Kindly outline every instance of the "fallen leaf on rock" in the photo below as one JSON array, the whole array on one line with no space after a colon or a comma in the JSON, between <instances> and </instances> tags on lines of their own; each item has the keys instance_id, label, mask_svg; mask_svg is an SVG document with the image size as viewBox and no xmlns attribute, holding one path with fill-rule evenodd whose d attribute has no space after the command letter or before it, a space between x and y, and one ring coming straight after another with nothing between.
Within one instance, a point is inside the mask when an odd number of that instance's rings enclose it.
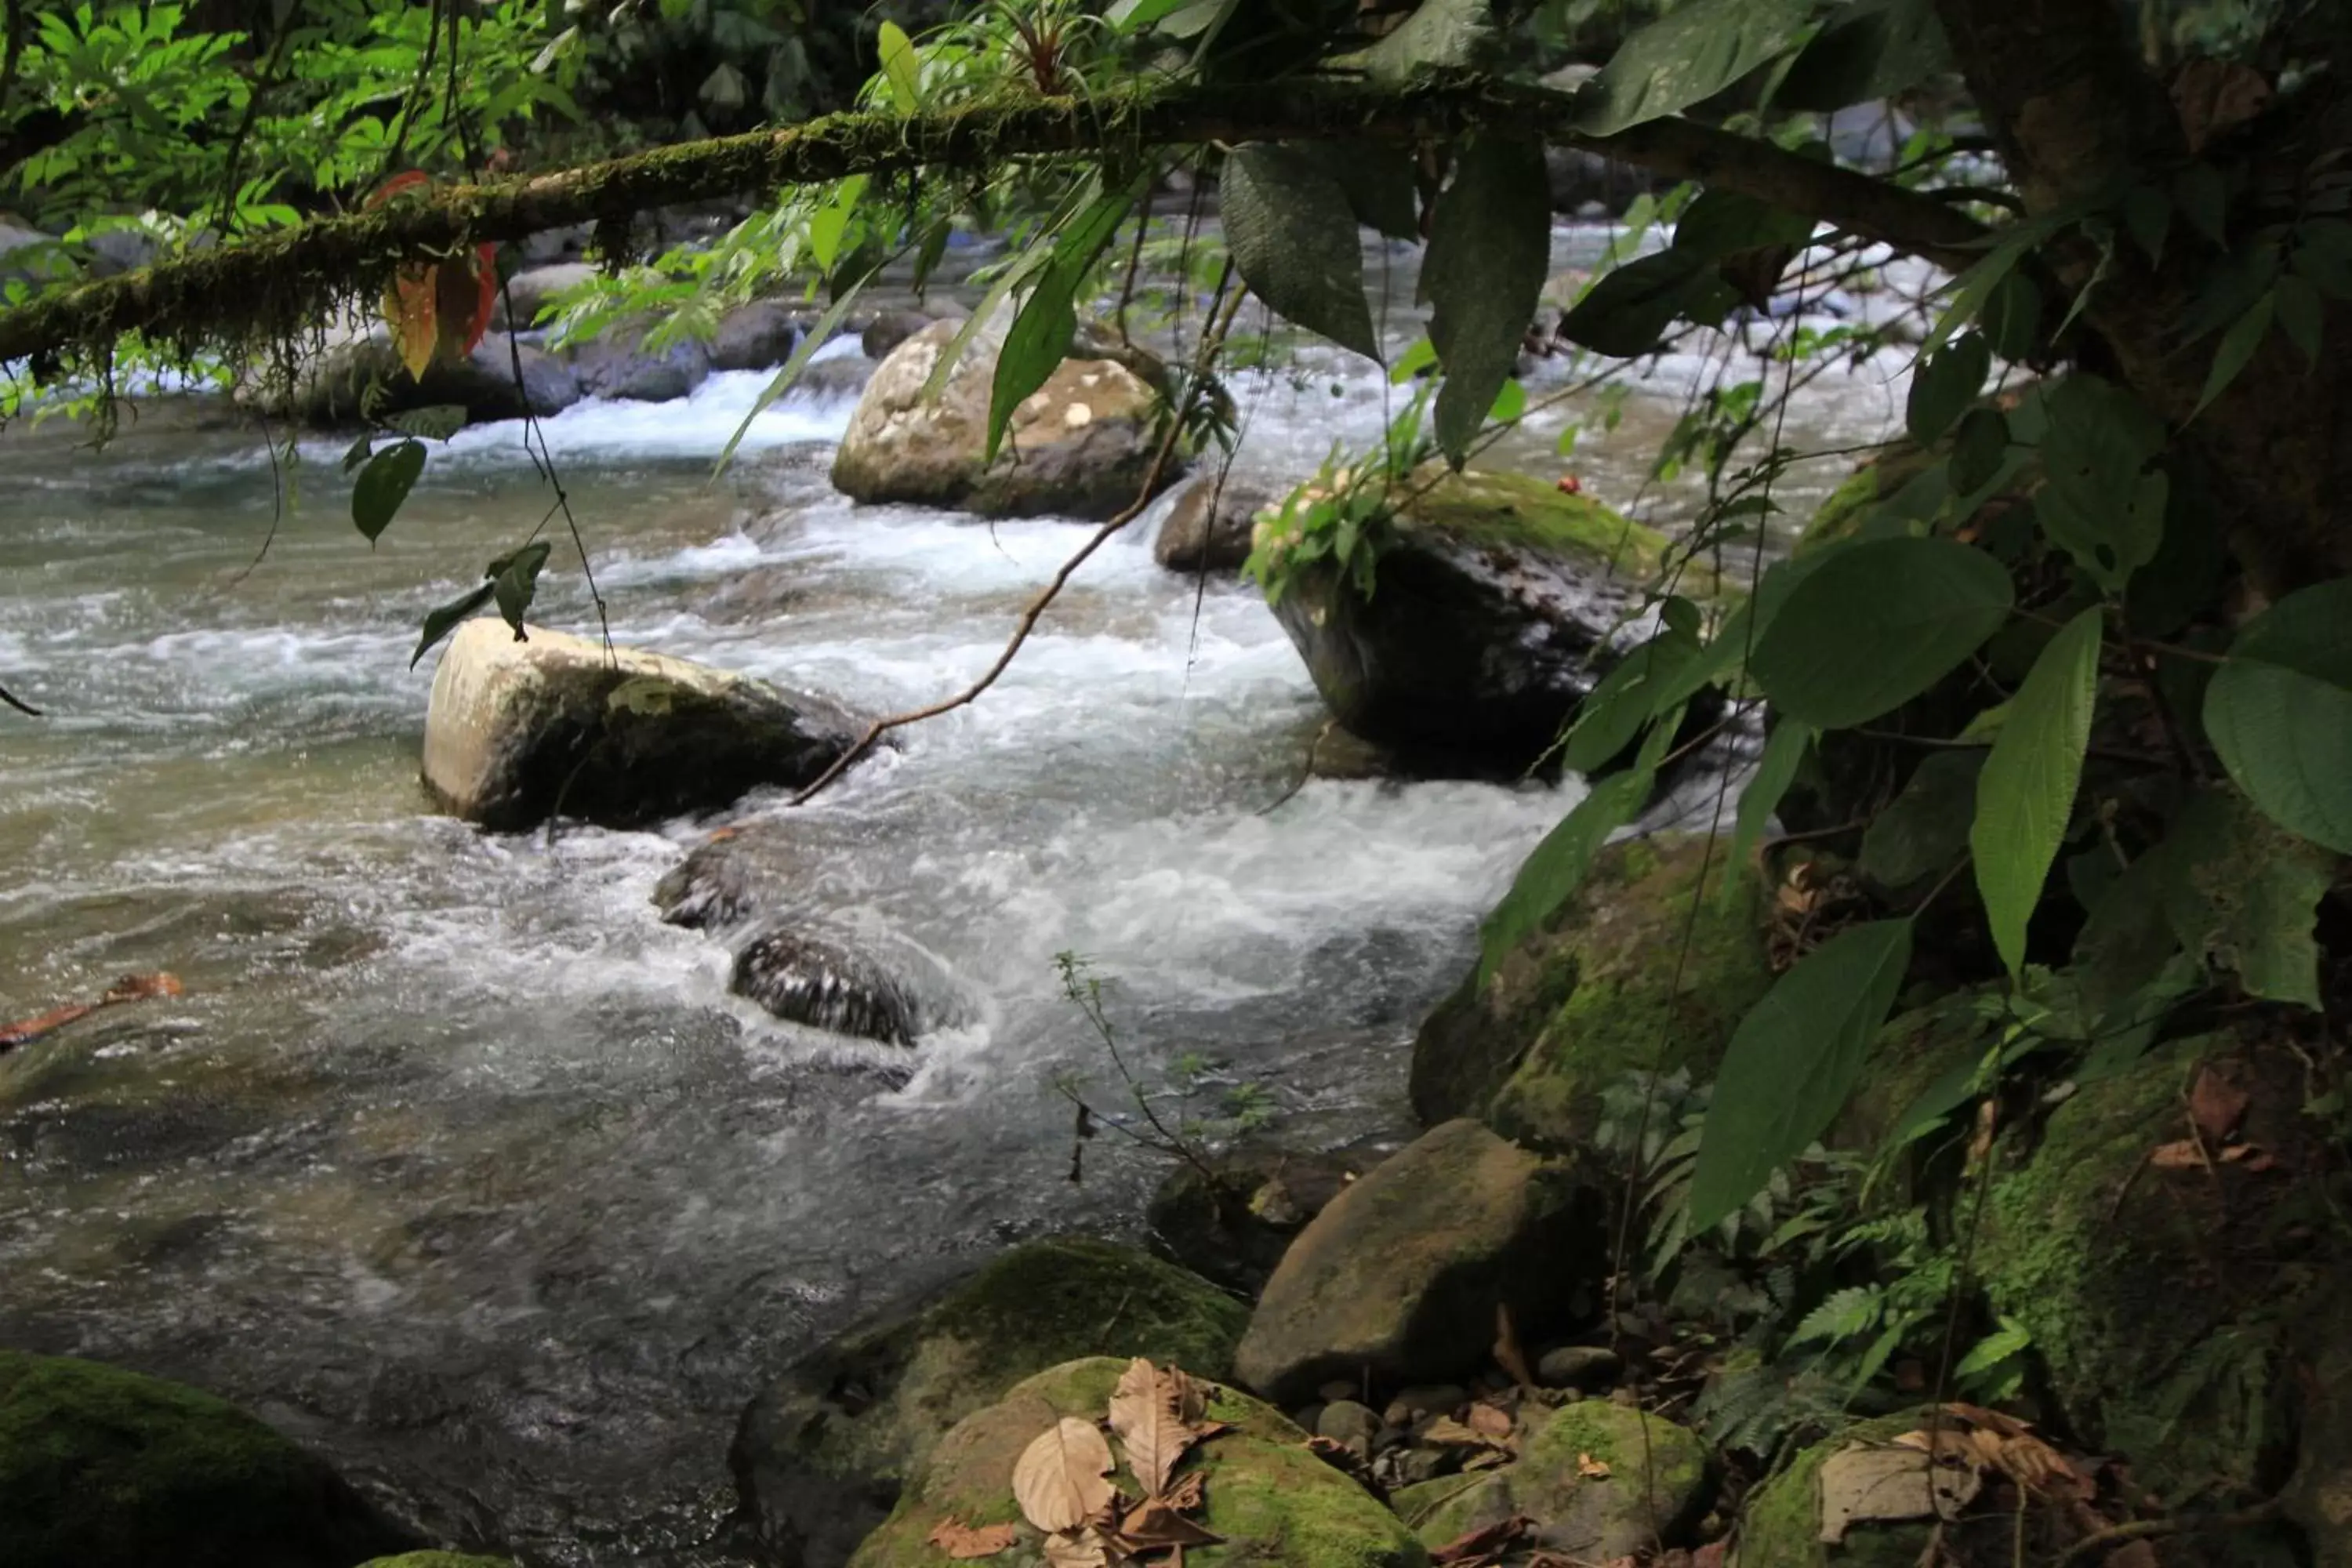
<instances>
[{"instance_id":1,"label":"fallen leaf on rock","mask_svg":"<svg viewBox=\"0 0 2352 1568\"><path fill-rule=\"evenodd\" d=\"M1050 1533L1044 1542L1044 1559L1050 1568L1112 1568L1111 1545L1093 1528L1086 1527Z\"/></svg>"},{"instance_id":2,"label":"fallen leaf on rock","mask_svg":"<svg viewBox=\"0 0 2352 1568\"><path fill-rule=\"evenodd\" d=\"M1065 1416L1055 1428L1040 1435L1018 1458L1012 1477L1012 1489L1025 1517L1038 1529L1049 1533L1078 1530L1111 1500L1113 1489L1105 1477L1115 1466L1106 1439L1091 1423Z\"/></svg>"},{"instance_id":3,"label":"fallen leaf on rock","mask_svg":"<svg viewBox=\"0 0 2352 1568\"><path fill-rule=\"evenodd\" d=\"M2201 1145L2193 1139L2162 1144L2154 1149L2147 1157L2149 1164L2158 1169L2173 1170L2203 1168L2209 1162L2209 1157Z\"/></svg>"},{"instance_id":4,"label":"fallen leaf on rock","mask_svg":"<svg viewBox=\"0 0 2352 1568\"><path fill-rule=\"evenodd\" d=\"M1132 1552L1171 1547L1219 1544L1222 1539L1184 1516L1164 1499L1147 1499L1128 1513L1118 1528L1121 1544Z\"/></svg>"},{"instance_id":5,"label":"fallen leaf on rock","mask_svg":"<svg viewBox=\"0 0 2352 1568\"><path fill-rule=\"evenodd\" d=\"M1589 1453L1579 1452L1577 1462L1579 1475L1590 1479L1608 1479L1612 1474L1611 1467L1607 1463L1594 1459Z\"/></svg>"},{"instance_id":6,"label":"fallen leaf on rock","mask_svg":"<svg viewBox=\"0 0 2352 1568\"><path fill-rule=\"evenodd\" d=\"M1432 1563L1464 1568L1472 1568L1493 1562L1503 1551L1522 1538L1537 1521L1528 1515L1516 1515L1466 1533L1430 1553Z\"/></svg>"},{"instance_id":7,"label":"fallen leaf on rock","mask_svg":"<svg viewBox=\"0 0 2352 1568\"><path fill-rule=\"evenodd\" d=\"M1823 1542L1840 1545L1852 1523L1951 1518L1977 1496L1983 1482L1976 1466L1953 1457L1936 1461L1916 1446L1873 1447L1856 1444L1824 1460L1820 1472L1821 1507L1819 1537Z\"/></svg>"},{"instance_id":8,"label":"fallen leaf on rock","mask_svg":"<svg viewBox=\"0 0 2352 1568\"><path fill-rule=\"evenodd\" d=\"M1121 1377L1108 1405L1108 1423L1124 1446L1129 1465L1149 1498L1164 1494L1176 1466L1196 1437L1181 1414L1186 1392L1146 1358L1135 1358Z\"/></svg>"},{"instance_id":9,"label":"fallen leaf on rock","mask_svg":"<svg viewBox=\"0 0 2352 1568\"><path fill-rule=\"evenodd\" d=\"M942 1548L952 1560L977 1560L997 1555L1010 1549L1017 1539L1017 1528L1010 1523L974 1528L950 1517L942 1521L928 1538L929 1543Z\"/></svg>"},{"instance_id":10,"label":"fallen leaf on rock","mask_svg":"<svg viewBox=\"0 0 2352 1568\"><path fill-rule=\"evenodd\" d=\"M1417 1440L1430 1446L1457 1447L1481 1447L1493 1446L1494 1438L1470 1426L1449 1417L1438 1417L1419 1432Z\"/></svg>"},{"instance_id":11,"label":"fallen leaf on rock","mask_svg":"<svg viewBox=\"0 0 2352 1568\"><path fill-rule=\"evenodd\" d=\"M1489 1404L1478 1403L1469 1407L1467 1424L1475 1432L1496 1440L1507 1439L1513 1433L1516 1425L1511 1414Z\"/></svg>"},{"instance_id":12,"label":"fallen leaf on rock","mask_svg":"<svg viewBox=\"0 0 2352 1568\"><path fill-rule=\"evenodd\" d=\"M2200 1068L2189 1096L2189 1113L2196 1129L2211 1143L2224 1142L2237 1129L2251 1101L2247 1090L2233 1083L2210 1063Z\"/></svg>"},{"instance_id":13,"label":"fallen leaf on rock","mask_svg":"<svg viewBox=\"0 0 2352 1568\"><path fill-rule=\"evenodd\" d=\"M1166 1494L1165 1500L1170 1507L1181 1511L1194 1511L1204 1505L1204 1473L1196 1470L1179 1479Z\"/></svg>"},{"instance_id":14,"label":"fallen leaf on rock","mask_svg":"<svg viewBox=\"0 0 2352 1568\"><path fill-rule=\"evenodd\" d=\"M2253 1144L2242 1143L2233 1145L2223 1152L2223 1162L2242 1164L2249 1172L2263 1173L2277 1168L2279 1163L2269 1151Z\"/></svg>"}]
</instances>

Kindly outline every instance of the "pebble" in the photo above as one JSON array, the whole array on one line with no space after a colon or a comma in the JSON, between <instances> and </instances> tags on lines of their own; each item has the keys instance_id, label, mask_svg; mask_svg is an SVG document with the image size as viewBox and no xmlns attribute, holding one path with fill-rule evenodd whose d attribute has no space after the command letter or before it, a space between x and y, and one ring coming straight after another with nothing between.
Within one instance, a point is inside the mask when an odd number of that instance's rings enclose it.
<instances>
[{"instance_id":1,"label":"pebble","mask_svg":"<svg viewBox=\"0 0 2352 1568\"><path fill-rule=\"evenodd\" d=\"M1591 1389L1611 1383L1622 1370L1622 1360L1614 1351L1601 1346L1567 1345L1553 1349L1541 1356L1537 1368L1538 1380L1548 1386Z\"/></svg>"},{"instance_id":2,"label":"pebble","mask_svg":"<svg viewBox=\"0 0 2352 1568\"><path fill-rule=\"evenodd\" d=\"M1386 1409L1386 1423L1392 1426L1411 1426L1417 1417L1433 1415L1449 1415L1468 1401L1467 1392L1456 1385L1419 1385L1401 1390Z\"/></svg>"},{"instance_id":3,"label":"pebble","mask_svg":"<svg viewBox=\"0 0 2352 1568\"><path fill-rule=\"evenodd\" d=\"M1329 1403L1320 1414L1315 1430L1318 1436L1342 1445L1364 1458L1369 1459L1381 1426L1379 1415L1364 1405L1349 1400L1339 1400Z\"/></svg>"}]
</instances>

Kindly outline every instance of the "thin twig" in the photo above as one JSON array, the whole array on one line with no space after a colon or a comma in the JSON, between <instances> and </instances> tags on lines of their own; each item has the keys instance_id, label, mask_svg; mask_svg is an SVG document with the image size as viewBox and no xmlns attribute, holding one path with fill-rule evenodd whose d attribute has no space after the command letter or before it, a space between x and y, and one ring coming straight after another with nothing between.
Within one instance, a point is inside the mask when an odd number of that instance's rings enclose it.
<instances>
[{"instance_id":1,"label":"thin twig","mask_svg":"<svg viewBox=\"0 0 2352 1568\"><path fill-rule=\"evenodd\" d=\"M0 688L0 702L26 715L37 718L45 716L42 710L33 707L16 697L5 688Z\"/></svg>"}]
</instances>

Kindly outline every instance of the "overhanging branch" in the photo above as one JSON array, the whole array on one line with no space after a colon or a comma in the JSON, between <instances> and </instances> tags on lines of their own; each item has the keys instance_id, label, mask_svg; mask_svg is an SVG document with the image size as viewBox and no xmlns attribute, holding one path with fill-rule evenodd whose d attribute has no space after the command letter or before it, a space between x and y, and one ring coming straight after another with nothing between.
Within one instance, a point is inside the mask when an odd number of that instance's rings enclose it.
<instances>
[{"instance_id":1,"label":"overhanging branch","mask_svg":"<svg viewBox=\"0 0 2352 1568\"><path fill-rule=\"evenodd\" d=\"M68 362L133 331L182 351L295 337L322 318L334 300L373 286L400 263L571 226L616 221L661 206L911 168L972 168L1025 156L1111 152L1214 142L1360 139L1408 143L1442 140L1473 130L1580 147L1660 173L1736 189L1945 265L1965 264L1983 230L1972 219L1931 197L1694 121L1663 119L1604 139L1576 132L1569 95L1482 81L1396 90L1357 82L1297 81L1241 87L1198 87L974 106L902 118L886 113L835 115L794 127L691 142L536 177L448 188L372 211L328 218L42 297L0 315L0 361Z\"/></svg>"}]
</instances>

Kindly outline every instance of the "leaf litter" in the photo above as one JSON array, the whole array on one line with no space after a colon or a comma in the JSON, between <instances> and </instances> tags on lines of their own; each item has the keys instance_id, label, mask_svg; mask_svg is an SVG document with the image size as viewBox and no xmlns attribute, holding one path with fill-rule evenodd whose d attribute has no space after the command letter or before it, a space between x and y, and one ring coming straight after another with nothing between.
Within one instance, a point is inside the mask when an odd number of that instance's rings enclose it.
<instances>
[{"instance_id":1,"label":"leaf litter","mask_svg":"<svg viewBox=\"0 0 2352 1568\"><path fill-rule=\"evenodd\" d=\"M1108 1479L1119 1464L1097 1424L1066 1416L1031 1443L1015 1464L1011 1487L1025 1520L1044 1534L1044 1559L1050 1568L1118 1568L1161 1551L1180 1568L1185 1547L1220 1544L1220 1539L1191 1516L1205 1505L1205 1477L1197 1469L1178 1477L1177 1467L1195 1446L1229 1429L1228 1424L1206 1419L1206 1389L1181 1370L1136 1357L1122 1373L1106 1411L1106 1423L1118 1440L1128 1468L1146 1494L1139 1500L1124 1497ZM931 1540L954 1557L992 1555L1013 1544L1013 1529L992 1551L958 1550L965 1539L943 1525Z\"/></svg>"}]
</instances>

